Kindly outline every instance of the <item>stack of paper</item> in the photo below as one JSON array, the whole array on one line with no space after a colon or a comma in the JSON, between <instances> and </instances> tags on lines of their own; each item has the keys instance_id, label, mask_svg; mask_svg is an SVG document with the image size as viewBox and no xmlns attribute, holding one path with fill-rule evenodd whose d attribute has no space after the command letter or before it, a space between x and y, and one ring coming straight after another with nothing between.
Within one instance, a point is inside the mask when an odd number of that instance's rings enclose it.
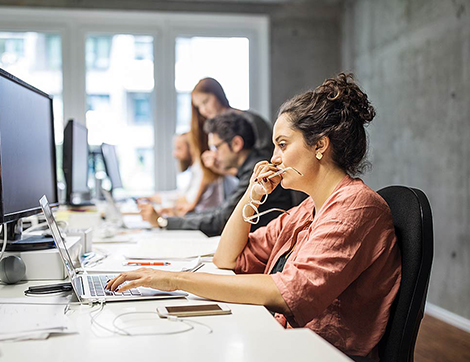
<instances>
[{"instance_id":1,"label":"stack of paper","mask_svg":"<svg viewBox=\"0 0 470 362\"><path fill-rule=\"evenodd\" d=\"M0 335L0 341L12 340L39 339L45 339L52 333L72 333L76 331L71 326L69 320L64 314L64 309L68 302L68 299L62 298L0 298ZM36 303L34 304L24 304L26 303Z\"/></svg>"},{"instance_id":2,"label":"stack of paper","mask_svg":"<svg viewBox=\"0 0 470 362\"><path fill-rule=\"evenodd\" d=\"M139 241L137 245L129 247L124 253L124 256L128 259L157 259L161 260L165 259L180 259L193 258L199 256L213 255L217 248L220 237L210 238L205 237L200 239L175 238L170 240L159 239L143 240Z\"/></svg>"}]
</instances>

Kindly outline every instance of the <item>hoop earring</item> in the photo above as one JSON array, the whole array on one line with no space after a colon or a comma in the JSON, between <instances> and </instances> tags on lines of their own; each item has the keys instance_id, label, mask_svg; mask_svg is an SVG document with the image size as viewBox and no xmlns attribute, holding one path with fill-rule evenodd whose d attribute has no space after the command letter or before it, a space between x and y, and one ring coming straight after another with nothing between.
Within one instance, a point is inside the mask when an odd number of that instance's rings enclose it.
<instances>
[{"instance_id":1,"label":"hoop earring","mask_svg":"<svg viewBox=\"0 0 470 362\"><path fill-rule=\"evenodd\" d=\"M321 160L323 156L323 154L322 153L318 151L316 154L316 158L319 160Z\"/></svg>"}]
</instances>

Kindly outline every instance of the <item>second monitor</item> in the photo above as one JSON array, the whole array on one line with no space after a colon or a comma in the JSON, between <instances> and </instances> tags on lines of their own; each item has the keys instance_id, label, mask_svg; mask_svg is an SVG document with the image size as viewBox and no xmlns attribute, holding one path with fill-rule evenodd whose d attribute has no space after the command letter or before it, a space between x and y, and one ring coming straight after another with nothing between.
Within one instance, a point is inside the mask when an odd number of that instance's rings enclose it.
<instances>
[{"instance_id":1,"label":"second monitor","mask_svg":"<svg viewBox=\"0 0 470 362\"><path fill-rule=\"evenodd\" d=\"M85 126L73 120L69 120L64 130L63 157L63 168L66 184L66 204L73 205L82 206L91 204L90 199L91 199L90 190L88 186L88 158L89 154L88 145L88 131Z\"/></svg>"},{"instance_id":2,"label":"second monitor","mask_svg":"<svg viewBox=\"0 0 470 362\"><path fill-rule=\"evenodd\" d=\"M104 143L101 146L101 150L105 167L106 172L111 182L111 186L112 190L123 187L119 168L119 164L116 151L116 146Z\"/></svg>"}]
</instances>

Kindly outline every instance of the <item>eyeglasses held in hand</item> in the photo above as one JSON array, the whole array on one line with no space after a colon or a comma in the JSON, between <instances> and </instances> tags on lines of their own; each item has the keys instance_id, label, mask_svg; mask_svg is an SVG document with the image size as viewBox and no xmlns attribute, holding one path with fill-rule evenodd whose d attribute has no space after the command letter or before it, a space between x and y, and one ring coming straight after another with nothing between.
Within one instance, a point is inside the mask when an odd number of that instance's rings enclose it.
<instances>
[{"instance_id":1,"label":"eyeglasses held in hand","mask_svg":"<svg viewBox=\"0 0 470 362\"><path fill-rule=\"evenodd\" d=\"M288 211L278 208L273 208L264 211L260 213L258 210L258 206L265 203L268 196L268 192L265 186L260 182L257 183L263 189L264 193L260 201L253 199L253 191L256 184L253 184L250 191L250 202L249 202L243 206L242 213L244 221L253 224L257 224L261 216L271 212L276 211L289 214ZM282 175L284 173L290 170L295 171L298 175L303 176L301 172L292 167L287 167L280 170L267 177L268 180L276 176ZM254 215L247 216L247 209L250 209L254 211Z\"/></svg>"}]
</instances>

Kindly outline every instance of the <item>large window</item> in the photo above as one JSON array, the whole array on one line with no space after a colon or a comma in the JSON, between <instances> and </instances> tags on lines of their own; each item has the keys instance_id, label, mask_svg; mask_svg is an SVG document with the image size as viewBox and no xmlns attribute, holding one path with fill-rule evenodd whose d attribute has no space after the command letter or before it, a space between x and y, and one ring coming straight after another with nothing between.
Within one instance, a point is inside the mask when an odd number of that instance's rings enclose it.
<instances>
[{"instance_id":1,"label":"large window","mask_svg":"<svg viewBox=\"0 0 470 362\"><path fill-rule=\"evenodd\" d=\"M57 153L58 180L63 181L61 145L63 141L63 96L61 40L61 36L53 33L31 32L3 32L0 27L0 67L19 78L32 85L44 92L53 96L54 125Z\"/></svg>"},{"instance_id":2,"label":"large window","mask_svg":"<svg viewBox=\"0 0 470 362\"><path fill-rule=\"evenodd\" d=\"M63 133L62 77L61 37L57 34L34 32L2 32L0 24L0 67L30 84L54 97L53 103L55 123L56 143L62 143Z\"/></svg>"},{"instance_id":3,"label":"large window","mask_svg":"<svg viewBox=\"0 0 470 362\"><path fill-rule=\"evenodd\" d=\"M177 37L175 44L175 86L177 94L177 133L186 132L189 128L191 104L190 93L199 80L206 77L213 77L221 83L232 107L244 110L249 109L249 39L245 38L225 37Z\"/></svg>"},{"instance_id":4,"label":"large window","mask_svg":"<svg viewBox=\"0 0 470 362\"><path fill-rule=\"evenodd\" d=\"M172 141L174 133L188 131L191 113L190 92L202 77L213 77L220 81L232 106L241 109L252 108L269 119L269 101L268 22L265 16L243 16L141 12L64 10L52 9L27 9L0 7L0 67L54 96L54 111L57 144L62 142L64 120L74 119L87 125L91 147L106 142L117 146L123 182L129 193L150 193L155 189L171 189L175 187L175 164L172 154Z\"/></svg>"},{"instance_id":5,"label":"large window","mask_svg":"<svg viewBox=\"0 0 470 362\"><path fill-rule=\"evenodd\" d=\"M151 96L154 86L153 38L149 36L137 36L126 34L117 34L104 36L91 34L86 37L86 88L88 109L86 115L86 122L89 132L89 143L94 146L103 143L116 144L118 153L123 184L125 189L139 194L150 194L154 189L154 163L152 150L154 142L153 129L153 118L151 110Z\"/></svg>"}]
</instances>

